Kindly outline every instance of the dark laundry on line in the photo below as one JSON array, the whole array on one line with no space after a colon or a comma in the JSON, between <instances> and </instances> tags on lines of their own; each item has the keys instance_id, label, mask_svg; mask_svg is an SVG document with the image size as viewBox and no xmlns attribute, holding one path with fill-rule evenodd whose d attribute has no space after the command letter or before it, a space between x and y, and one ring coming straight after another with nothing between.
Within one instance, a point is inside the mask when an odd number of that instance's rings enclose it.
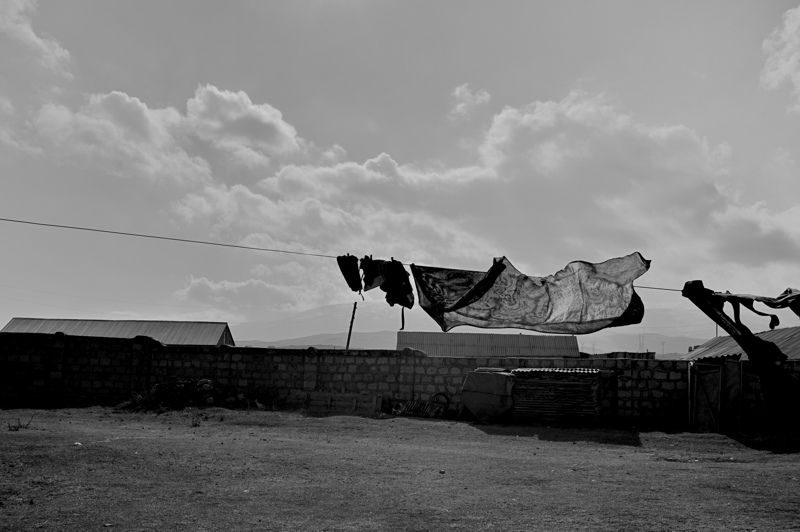
<instances>
[{"instance_id":1,"label":"dark laundry on line","mask_svg":"<svg viewBox=\"0 0 800 532\"><path fill-rule=\"evenodd\" d=\"M718 292L712 292L710 297L721 311L725 302L730 303L733 309L734 318L736 325L741 325L740 314L740 306L743 306L759 316L771 317L769 325L770 329L775 329L780 323L779 318L775 315L759 311L754 308L754 303L759 302L773 309L779 309L788 308L798 316L800 317L800 290L793 288L787 288L778 297L773 297L744 294L731 294L728 290L724 293Z\"/></svg>"},{"instance_id":2,"label":"dark laundry on line","mask_svg":"<svg viewBox=\"0 0 800 532\"><path fill-rule=\"evenodd\" d=\"M396 304L409 309L413 307L414 303L413 289L409 279L409 275L402 264L394 259L390 261L375 259L365 256L360 263L363 272L364 290L368 291L378 287L386 294L386 300L391 307Z\"/></svg>"},{"instance_id":3,"label":"dark laundry on line","mask_svg":"<svg viewBox=\"0 0 800 532\"><path fill-rule=\"evenodd\" d=\"M337 263L343 276L351 290L355 292L361 292L362 288L361 276L359 270L359 265L358 258L349 254L337 257Z\"/></svg>"},{"instance_id":4,"label":"dark laundry on line","mask_svg":"<svg viewBox=\"0 0 800 532\"><path fill-rule=\"evenodd\" d=\"M445 332L460 325L468 325L482 328L519 328L548 333L585 334L606 328L641 323L645 309L632 283L649 269L650 261L644 259L637 251L629 255L596 264L580 261L571 262L561 271L546 277L532 277L522 274L504 257L495 259L491 268L485 272L410 265L416 283L420 306L436 321Z\"/></svg>"}]
</instances>

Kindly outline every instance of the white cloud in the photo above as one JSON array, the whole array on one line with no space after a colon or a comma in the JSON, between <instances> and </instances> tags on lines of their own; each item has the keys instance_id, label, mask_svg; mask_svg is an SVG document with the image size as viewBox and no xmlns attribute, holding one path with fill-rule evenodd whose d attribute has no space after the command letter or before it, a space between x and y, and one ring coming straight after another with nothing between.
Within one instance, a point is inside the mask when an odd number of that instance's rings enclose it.
<instances>
[{"instance_id":1,"label":"white cloud","mask_svg":"<svg viewBox=\"0 0 800 532\"><path fill-rule=\"evenodd\" d=\"M53 72L70 79L72 76L69 70L70 55L68 51L61 47L57 41L39 36L33 29L30 16L35 12L37 4L36 0L0 0L0 34L4 35L17 44L22 46L35 55L37 61L40 65Z\"/></svg>"},{"instance_id":2,"label":"white cloud","mask_svg":"<svg viewBox=\"0 0 800 532\"><path fill-rule=\"evenodd\" d=\"M251 182L261 178L274 162L276 168L291 162L335 164L346 156L345 150L336 144L324 151L299 137L294 127L283 120L280 111L267 104L254 104L244 92L224 91L209 84L198 88L188 101L185 115L175 107L152 108L138 98L119 91L90 95L84 105L76 110L58 103L47 103L38 110L32 121L40 137L61 157L101 164L106 172L122 176L142 176L156 181L169 180L185 184L210 182L213 173L220 182Z\"/></svg>"},{"instance_id":3,"label":"white cloud","mask_svg":"<svg viewBox=\"0 0 800 532\"><path fill-rule=\"evenodd\" d=\"M797 99L792 109L800 112L800 6L784 12L782 23L764 40L762 47L767 56L767 60L761 75L762 86L768 89L774 89L786 82L792 87L793 94Z\"/></svg>"},{"instance_id":4,"label":"white cloud","mask_svg":"<svg viewBox=\"0 0 800 532\"><path fill-rule=\"evenodd\" d=\"M298 301L298 295L292 287L270 284L258 279L250 279L242 282L224 281L212 281L204 277L191 277L183 288L177 291L176 295L184 299L189 299L201 303L209 304L236 309L270 309L291 308L295 307Z\"/></svg>"},{"instance_id":5,"label":"white cloud","mask_svg":"<svg viewBox=\"0 0 800 532\"><path fill-rule=\"evenodd\" d=\"M62 156L87 158L102 165L107 172L122 176L136 175L159 181L170 180L180 183L203 182L210 178L210 170L207 162L200 157L190 155L180 144L182 117L175 108L151 109L138 99L121 92L114 91L106 94L96 94L89 97L87 104L77 111L73 111L62 105L52 103L43 105L34 118L34 124L40 136L48 141Z\"/></svg>"},{"instance_id":6,"label":"white cloud","mask_svg":"<svg viewBox=\"0 0 800 532\"><path fill-rule=\"evenodd\" d=\"M455 88L453 92L453 105L448 115L448 117L452 120L469 118L477 106L488 104L491 99L491 95L484 88L474 92L470 89L467 83L466 83Z\"/></svg>"},{"instance_id":7,"label":"white cloud","mask_svg":"<svg viewBox=\"0 0 800 532\"><path fill-rule=\"evenodd\" d=\"M236 92L221 90L211 85L204 85L197 89L193 98L189 99L187 104L186 127L195 135L201 139L230 154L235 160L244 165L250 167L268 165L271 157L297 153L303 149L303 141L297 135L295 128L283 120L281 112L269 104L254 104L246 93L242 91Z\"/></svg>"},{"instance_id":8,"label":"white cloud","mask_svg":"<svg viewBox=\"0 0 800 532\"><path fill-rule=\"evenodd\" d=\"M526 273L547 275L573 259L600 260L638 250L662 263L665 272L687 271L687 255L692 265L726 263L768 269L791 262L796 257L800 236L786 229L784 213L745 205L726 188L731 148L724 143L713 143L685 125L649 125L636 120L601 95L573 92L560 101L540 101L518 108L507 107L497 114L485 134L481 149L483 166L452 168L426 168L401 164L385 152L364 162L287 164L252 188L245 185L210 185L174 204L175 211L195 227L205 224L213 231L272 248L333 255L348 252L452 267L487 268L492 256L505 254Z\"/></svg>"},{"instance_id":9,"label":"white cloud","mask_svg":"<svg viewBox=\"0 0 800 532\"><path fill-rule=\"evenodd\" d=\"M0 95L0 113L7 115L13 115L15 111L15 108L12 102L9 98Z\"/></svg>"}]
</instances>

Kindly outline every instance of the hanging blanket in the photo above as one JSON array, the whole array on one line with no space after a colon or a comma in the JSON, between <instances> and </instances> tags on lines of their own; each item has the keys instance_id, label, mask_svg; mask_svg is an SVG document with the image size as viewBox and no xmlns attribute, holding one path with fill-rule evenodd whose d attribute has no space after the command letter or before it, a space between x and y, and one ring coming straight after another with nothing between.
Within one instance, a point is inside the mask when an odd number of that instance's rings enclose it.
<instances>
[{"instance_id":1,"label":"hanging blanket","mask_svg":"<svg viewBox=\"0 0 800 532\"><path fill-rule=\"evenodd\" d=\"M547 277L530 277L521 273L504 257L495 259L491 268L486 272L470 271L411 265L411 270L416 283L420 306L446 331L458 326L467 325L483 328L519 328L549 333L586 334L608 327L640 323L644 313L643 304L633 288L632 282L648 270L650 263L636 252L624 257L611 259L598 264L579 261L571 262L561 271Z\"/></svg>"}]
</instances>

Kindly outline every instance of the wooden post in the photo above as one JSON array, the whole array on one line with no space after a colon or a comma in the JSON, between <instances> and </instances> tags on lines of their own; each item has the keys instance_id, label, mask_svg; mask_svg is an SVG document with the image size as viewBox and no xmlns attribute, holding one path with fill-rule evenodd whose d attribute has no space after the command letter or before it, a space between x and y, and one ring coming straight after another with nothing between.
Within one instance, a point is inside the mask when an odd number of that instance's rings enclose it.
<instances>
[{"instance_id":1,"label":"wooden post","mask_svg":"<svg viewBox=\"0 0 800 532\"><path fill-rule=\"evenodd\" d=\"M354 305L350 323L349 327L347 340L346 345L346 350L349 350L350 341L356 310L357 306L357 302L354 302Z\"/></svg>"}]
</instances>

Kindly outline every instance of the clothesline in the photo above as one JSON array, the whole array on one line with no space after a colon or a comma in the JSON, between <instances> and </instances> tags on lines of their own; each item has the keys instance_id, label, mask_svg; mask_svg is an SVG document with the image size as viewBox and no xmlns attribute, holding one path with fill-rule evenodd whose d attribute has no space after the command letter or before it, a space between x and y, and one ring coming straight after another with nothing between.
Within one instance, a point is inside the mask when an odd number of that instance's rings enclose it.
<instances>
[{"instance_id":1,"label":"clothesline","mask_svg":"<svg viewBox=\"0 0 800 532\"><path fill-rule=\"evenodd\" d=\"M114 235L127 236L177 242L208 245L249 250L267 252L288 254L326 258L336 259L337 257L332 255L293 251L270 248L264 248L207 241L195 240L136 233L109 230L59 224L54 224L24 220L5 218L0 218L0 222L6 222L38 226L65 229L102 233ZM668 288L634 285L634 288L681 292L681 290ZM405 266L410 266L409 264L401 263Z\"/></svg>"}]
</instances>

